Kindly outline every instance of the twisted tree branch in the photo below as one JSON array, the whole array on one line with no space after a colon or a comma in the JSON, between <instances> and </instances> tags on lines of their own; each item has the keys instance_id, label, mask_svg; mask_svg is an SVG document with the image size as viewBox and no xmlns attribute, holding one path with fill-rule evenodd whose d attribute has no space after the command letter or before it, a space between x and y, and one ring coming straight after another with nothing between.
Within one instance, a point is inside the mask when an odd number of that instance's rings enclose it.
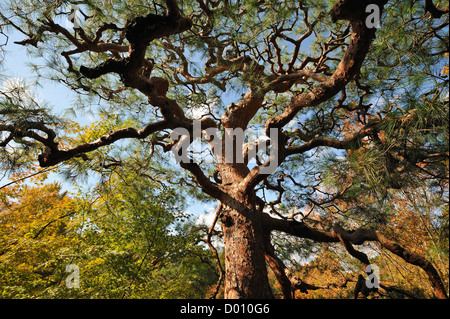
<instances>
[{"instance_id":1,"label":"twisted tree branch","mask_svg":"<svg viewBox=\"0 0 450 319\"><path fill-rule=\"evenodd\" d=\"M350 254L367 265L369 264L368 258L363 253L357 252L350 244L360 245L367 241L379 242L382 246L407 262L423 269L427 275L434 290L438 298L444 299L448 298L446 290L442 280L438 272L431 262L419 254L409 251L398 244L385 237L380 231L376 230L358 229L351 231L344 230L341 226L335 225L332 231L328 232L311 228L304 223L291 220L284 220L271 217L267 214L262 215L265 226L269 231L278 230L297 237L311 239L318 242L343 242Z\"/></svg>"}]
</instances>

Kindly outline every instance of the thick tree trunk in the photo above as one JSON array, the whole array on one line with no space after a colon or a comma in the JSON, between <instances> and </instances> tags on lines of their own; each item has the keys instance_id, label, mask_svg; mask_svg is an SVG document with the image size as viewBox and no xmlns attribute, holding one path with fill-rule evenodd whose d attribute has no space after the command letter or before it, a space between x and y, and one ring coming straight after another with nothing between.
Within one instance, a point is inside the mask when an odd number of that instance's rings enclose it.
<instances>
[{"instance_id":1,"label":"thick tree trunk","mask_svg":"<svg viewBox=\"0 0 450 319\"><path fill-rule=\"evenodd\" d=\"M260 220L247 210L243 213L230 208L224 208L220 216L224 233L225 255L225 299L262 299L273 298L273 296L268 280L263 241L263 234Z\"/></svg>"}]
</instances>

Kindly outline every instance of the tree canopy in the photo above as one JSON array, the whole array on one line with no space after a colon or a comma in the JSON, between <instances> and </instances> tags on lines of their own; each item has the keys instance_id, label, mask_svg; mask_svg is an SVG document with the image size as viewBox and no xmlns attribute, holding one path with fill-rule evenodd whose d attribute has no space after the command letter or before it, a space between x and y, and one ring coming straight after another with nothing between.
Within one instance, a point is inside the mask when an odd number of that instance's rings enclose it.
<instances>
[{"instance_id":1,"label":"tree canopy","mask_svg":"<svg viewBox=\"0 0 450 319\"><path fill-rule=\"evenodd\" d=\"M157 298L222 296L226 298L369 297L448 298L448 242L449 70L449 1L321 0L290 1L276 0L115 1L93 0L40 2L39 0L5 1L0 4L0 33L6 40L0 50L24 45L32 59L33 81L3 77L0 89L0 167L12 181L0 189L1 271L9 274L0 280L3 296L45 296ZM71 90L77 98L60 106L51 106L34 94L33 87L55 81ZM218 205L213 224L202 228L181 213L187 203L193 201ZM51 170L79 185L96 184L77 193L63 195L60 184L24 185L29 176L45 177ZM84 289L66 291L63 285L65 265L79 263L85 275ZM95 121L81 125L78 115L91 114ZM10 43L10 34L20 35L20 40ZM6 52L0 61L5 64L9 57ZM16 284L23 277L28 285ZM365 279L375 278L375 286Z\"/></svg>"}]
</instances>

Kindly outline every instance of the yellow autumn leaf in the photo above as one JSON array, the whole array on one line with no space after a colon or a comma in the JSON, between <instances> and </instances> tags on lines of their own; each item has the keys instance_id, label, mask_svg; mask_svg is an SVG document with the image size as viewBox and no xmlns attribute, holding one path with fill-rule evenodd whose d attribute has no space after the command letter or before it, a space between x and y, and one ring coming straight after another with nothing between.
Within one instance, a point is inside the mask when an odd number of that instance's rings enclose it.
<instances>
[{"instance_id":1,"label":"yellow autumn leaf","mask_svg":"<svg viewBox=\"0 0 450 319\"><path fill-rule=\"evenodd\" d=\"M449 65L445 65L442 70L441 73L441 75L447 75L448 77L449 73ZM446 52L444 55L445 58L448 58L449 56L449 52Z\"/></svg>"}]
</instances>

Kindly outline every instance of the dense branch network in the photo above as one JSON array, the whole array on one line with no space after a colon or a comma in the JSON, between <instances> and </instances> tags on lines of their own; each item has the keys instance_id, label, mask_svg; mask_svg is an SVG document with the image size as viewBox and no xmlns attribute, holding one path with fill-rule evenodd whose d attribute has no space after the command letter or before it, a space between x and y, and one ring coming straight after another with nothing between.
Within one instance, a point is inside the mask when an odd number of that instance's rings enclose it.
<instances>
[{"instance_id":1,"label":"dense branch network","mask_svg":"<svg viewBox=\"0 0 450 319\"><path fill-rule=\"evenodd\" d=\"M407 262L420 267L426 272L439 298L447 298L446 290L441 280L438 272L430 262L418 254L407 250L384 236L380 231L363 229L359 229L348 231L343 228L338 224L334 225L332 231L329 232L321 231L311 228L303 222L298 222L294 220L283 220L265 215L265 223L269 229L276 230L302 238L307 238L319 242L341 242L350 254L357 259L364 265L364 270L370 263L368 257L365 253L359 252L352 245L361 245L367 241L378 242L383 247L401 258ZM284 276L282 272L281 276Z\"/></svg>"}]
</instances>

